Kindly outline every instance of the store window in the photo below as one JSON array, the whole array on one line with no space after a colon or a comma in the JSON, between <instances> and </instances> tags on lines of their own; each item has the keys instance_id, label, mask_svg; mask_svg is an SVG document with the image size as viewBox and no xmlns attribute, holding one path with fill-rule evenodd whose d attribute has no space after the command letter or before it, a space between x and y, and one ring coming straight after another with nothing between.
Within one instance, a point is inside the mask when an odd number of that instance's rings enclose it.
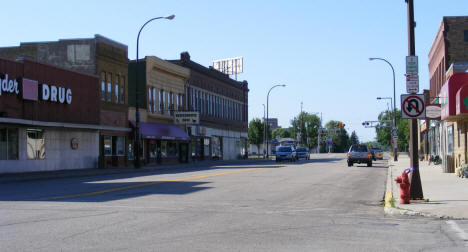
<instances>
[{"instance_id":1,"label":"store window","mask_svg":"<svg viewBox=\"0 0 468 252\"><path fill-rule=\"evenodd\" d=\"M119 156L125 156L125 137L116 137L116 155Z\"/></svg>"},{"instance_id":2,"label":"store window","mask_svg":"<svg viewBox=\"0 0 468 252\"><path fill-rule=\"evenodd\" d=\"M210 138L205 138L203 139L204 147L204 155L205 157L209 157L211 155L210 152Z\"/></svg>"},{"instance_id":3,"label":"store window","mask_svg":"<svg viewBox=\"0 0 468 252\"><path fill-rule=\"evenodd\" d=\"M453 143L454 141L453 126L454 125L447 127L447 151L449 155L452 155L453 153L454 144Z\"/></svg>"},{"instance_id":4,"label":"store window","mask_svg":"<svg viewBox=\"0 0 468 252\"><path fill-rule=\"evenodd\" d=\"M104 151L104 156L112 156L112 136L105 136L103 137Z\"/></svg>"},{"instance_id":5,"label":"store window","mask_svg":"<svg viewBox=\"0 0 468 252\"><path fill-rule=\"evenodd\" d=\"M0 128L0 160L18 160L18 129L8 128Z\"/></svg>"},{"instance_id":6,"label":"store window","mask_svg":"<svg viewBox=\"0 0 468 252\"><path fill-rule=\"evenodd\" d=\"M148 145L149 157L154 159L157 158L157 145L156 140L152 139L148 141Z\"/></svg>"},{"instance_id":7,"label":"store window","mask_svg":"<svg viewBox=\"0 0 468 252\"><path fill-rule=\"evenodd\" d=\"M173 141L167 141L167 157L170 158L177 158L178 156L177 146L177 142Z\"/></svg>"},{"instance_id":8,"label":"store window","mask_svg":"<svg viewBox=\"0 0 468 252\"><path fill-rule=\"evenodd\" d=\"M167 156L167 141L161 141L161 156L162 158L166 158Z\"/></svg>"},{"instance_id":9,"label":"store window","mask_svg":"<svg viewBox=\"0 0 468 252\"><path fill-rule=\"evenodd\" d=\"M41 129L28 129L26 130L27 136L27 155L28 159L45 159L45 135L43 130Z\"/></svg>"},{"instance_id":10,"label":"store window","mask_svg":"<svg viewBox=\"0 0 468 252\"><path fill-rule=\"evenodd\" d=\"M105 77L106 79L106 74L107 73L103 72L101 74L101 100L104 101L106 100L106 82Z\"/></svg>"}]
</instances>

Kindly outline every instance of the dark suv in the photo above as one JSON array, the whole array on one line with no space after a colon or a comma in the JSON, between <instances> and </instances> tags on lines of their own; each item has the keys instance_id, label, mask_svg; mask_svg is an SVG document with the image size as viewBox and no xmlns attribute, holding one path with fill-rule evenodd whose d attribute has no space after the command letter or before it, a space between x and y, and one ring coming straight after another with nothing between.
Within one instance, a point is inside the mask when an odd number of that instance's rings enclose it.
<instances>
[{"instance_id":1,"label":"dark suv","mask_svg":"<svg viewBox=\"0 0 468 252\"><path fill-rule=\"evenodd\" d=\"M369 148L365 145L352 145L349 150L347 154L347 162L348 166L353 166L354 163L359 163L359 164L363 163L367 163L367 166L370 167L372 166L372 155Z\"/></svg>"}]
</instances>

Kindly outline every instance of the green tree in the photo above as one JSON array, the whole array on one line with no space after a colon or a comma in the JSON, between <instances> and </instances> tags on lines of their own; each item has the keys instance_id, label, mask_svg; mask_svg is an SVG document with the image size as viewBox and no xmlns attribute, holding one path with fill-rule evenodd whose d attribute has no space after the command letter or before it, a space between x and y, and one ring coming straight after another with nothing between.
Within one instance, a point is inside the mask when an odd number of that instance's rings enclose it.
<instances>
[{"instance_id":1,"label":"green tree","mask_svg":"<svg viewBox=\"0 0 468 252\"><path fill-rule=\"evenodd\" d=\"M260 149L260 145L263 143L264 139L264 124L260 119L256 118L254 118L249 122L248 133L248 141L249 143L257 146L257 149Z\"/></svg>"},{"instance_id":2,"label":"green tree","mask_svg":"<svg viewBox=\"0 0 468 252\"><path fill-rule=\"evenodd\" d=\"M325 125L327 130L327 138L331 136L333 143L332 148L332 152L338 153L342 152L346 152L348 150L351 143L350 138L345 128L338 125L344 124L340 121L337 121L331 120Z\"/></svg>"},{"instance_id":3,"label":"green tree","mask_svg":"<svg viewBox=\"0 0 468 252\"><path fill-rule=\"evenodd\" d=\"M358 137L355 131L354 130L351 134L350 139L350 143L351 145L355 144L359 144L360 142Z\"/></svg>"},{"instance_id":4,"label":"green tree","mask_svg":"<svg viewBox=\"0 0 468 252\"><path fill-rule=\"evenodd\" d=\"M379 114L378 120L382 122L376 126L377 141L382 147L386 148L391 149L391 129L393 118L393 111L384 111ZM401 111L396 109L396 113L398 141L397 145L399 150L409 150L409 122L405 119L401 119Z\"/></svg>"},{"instance_id":5,"label":"green tree","mask_svg":"<svg viewBox=\"0 0 468 252\"><path fill-rule=\"evenodd\" d=\"M291 129L290 136L298 140L298 144L306 146L312 148L316 146L318 138L318 133L320 126L320 118L314 114L310 114L306 112L302 112L291 121L291 125L292 125Z\"/></svg>"},{"instance_id":6,"label":"green tree","mask_svg":"<svg viewBox=\"0 0 468 252\"><path fill-rule=\"evenodd\" d=\"M287 128L277 128L272 131L272 137L273 139L280 138L287 138L291 137L290 130Z\"/></svg>"}]
</instances>

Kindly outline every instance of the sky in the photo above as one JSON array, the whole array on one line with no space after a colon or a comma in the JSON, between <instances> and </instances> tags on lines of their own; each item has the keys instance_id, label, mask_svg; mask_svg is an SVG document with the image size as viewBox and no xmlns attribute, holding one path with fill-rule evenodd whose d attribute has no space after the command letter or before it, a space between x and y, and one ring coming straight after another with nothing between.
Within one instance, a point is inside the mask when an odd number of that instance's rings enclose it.
<instances>
[{"instance_id":1,"label":"sky","mask_svg":"<svg viewBox=\"0 0 468 252\"><path fill-rule=\"evenodd\" d=\"M322 114L324 124L330 120L341 120L349 133L355 130L361 142L375 140L375 130L362 127L362 121L377 121L377 115L388 108L386 100L377 101L376 97L393 97L393 80L391 67L382 61L369 61L368 57L379 57L387 59L394 66L396 81L396 108L400 108L400 95L406 93L405 72L405 58L408 53L407 30L407 7L404 0L333 0L243 1L166 0L112 1L105 0L57 1L2 1L2 32L0 38L0 47L17 46L22 42L47 41L76 38L91 38L98 34L127 45L129 59L136 59L136 40L139 29L150 18L175 14L174 20L156 20L146 26L140 35L139 56L152 55L165 59L178 59L182 51L189 51L192 60L206 66L211 65L213 60L242 56L244 60L244 72L238 75L238 80L247 80L249 84L249 120L263 117L268 90L274 85L285 84L272 90L269 97L269 118L278 118L280 127L289 127L291 119L300 113L302 101L303 111ZM419 57L420 90L429 89L428 68L428 53L443 17L468 15L468 0L415 0L415 20L417 24L415 31L416 53Z\"/></svg>"}]
</instances>

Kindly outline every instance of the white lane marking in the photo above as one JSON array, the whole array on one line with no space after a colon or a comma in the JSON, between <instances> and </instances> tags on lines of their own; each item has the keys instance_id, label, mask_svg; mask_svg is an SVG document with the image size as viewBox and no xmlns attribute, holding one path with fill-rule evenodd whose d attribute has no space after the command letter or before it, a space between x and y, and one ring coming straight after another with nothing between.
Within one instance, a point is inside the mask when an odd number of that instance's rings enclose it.
<instances>
[{"instance_id":1,"label":"white lane marking","mask_svg":"<svg viewBox=\"0 0 468 252\"><path fill-rule=\"evenodd\" d=\"M467 245L468 247L468 234L462 229L459 226L454 220L448 220L446 222L464 242L466 247Z\"/></svg>"}]
</instances>

